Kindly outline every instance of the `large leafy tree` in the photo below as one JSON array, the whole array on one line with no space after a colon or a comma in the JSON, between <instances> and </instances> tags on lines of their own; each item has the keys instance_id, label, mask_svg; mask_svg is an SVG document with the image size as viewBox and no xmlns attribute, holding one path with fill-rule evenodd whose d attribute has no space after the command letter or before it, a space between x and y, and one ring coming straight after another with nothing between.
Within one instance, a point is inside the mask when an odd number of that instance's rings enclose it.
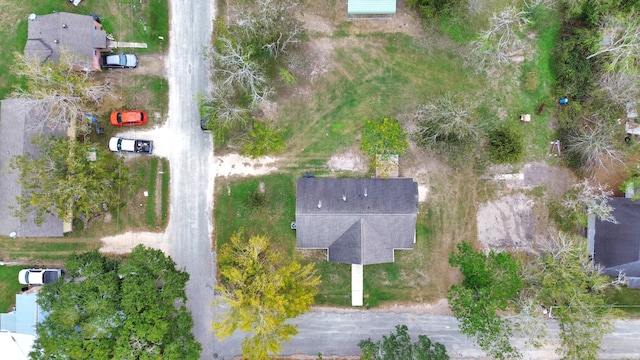
<instances>
[{"instance_id":1,"label":"large leafy tree","mask_svg":"<svg viewBox=\"0 0 640 360\"><path fill-rule=\"evenodd\" d=\"M360 341L358 344L363 353L361 359L366 360L394 360L398 359L409 360L448 360L449 358L445 346L439 343L433 343L426 335L419 335L416 342L412 343L406 325L396 325L396 333L391 333L388 337L383 335L383 339L375 342L370 339Z\"/></svg>"},{"instance_id":2,"label":"large leafy tree","mask_svg":"<svg viewBox=\"0 0 640 360\"><path fill-rule=\"evenodd\" d=\"M601 269L595 266L590 258L585 239L574 235L559 234L550 237L539 249L539 256L525 268L525 276L528 292L522 295L534 299L534 303L545 305L560 325L560 334L561 346L556 350L564 359L597 359L603 337L614 330L613 321L615 313L610 307L606 306L604 290L619 283L625 283L623 274L613 280L602 273Z\"/></svg>"},{"instance_id":3,"label":"large leafy tree","mask_svg":"<svg viewBox=\"0 0 640 360\"><path fill-rule=\"evenodd\" d=\"M302 265L296 261L284 260L280 254L269 248L269 243L266 237L254 236L246 240L241 233L233 236L228 244L222 246L218 256L221 284L215 287L229 306L229 310L212 325L217 337L224 338L239 330L253 333L242 341L243 355L250 359L268 359L268 353L276 354L281 348L281 343L290 340L291 336L297 334L295 326L284 323L287 319L296 317L308 310L313 302L320 279L315 270L313 264Z\"/></svg>"},{"instance_id":4,"label":"large leafy tree","mask_svg":"<svg viewBox=\"0 0 640 360\"><path fill-rule=\"evenodd\" d=\"M186 297L184 289L188 276L186 272L177 270L173 261L158 250L138 246L134 248L130 256L122 262L110 259L96 251L74 255L67 261L65 279L44 286L39 294L38 303L49 316L37 326L37 337L31 359L199 359L201 347L195 340L191 332L193 320L185 305Z\"/></svg>"},{"instance_id":5,"label":"large leafy tree","mask_svg":"<svg viewBox=\"0 0 640 360\"><path fill-rule=\"evenodd\" d=\"M45 213L53 213L64 220L71 214L80 219L86 224L91 218L119 205L119 190L126 187L128 180L128 173L121 158L109 152L100 151L98 145L43 135L34 138L34 143L39 149L39 157L28 154L12 157L10 164L11 169L19 172L19 181L23 189L22 195L17 198L18 206L14 209L15 215L24 220L31 213L35 213L35 223L42 223ZM90 158L95 154L95 160Z\"/></svg>"},{"instance_id":6,"label":"large leafy tree","mask_svg":"<svg viewBox=\"0 0 640 360\"><path fill-rule=\"evenodd\" d=\"M519 356L519 352L510 344L509 339L513 332L510 322L499 315L498 311L508 310L518 295L523 286L520 264L509 253L498 253L491 251L487 254L475 251L469 243L463 242L457 245L458 251L452 254L449 261L451 265L459 268L464 278L461 285L453 285L449 291L448 300L452 311L461 324L461 332L466 335L475 339L479 346L493 358L500 359L515 357Z\"/></svg>"}]
</instances>

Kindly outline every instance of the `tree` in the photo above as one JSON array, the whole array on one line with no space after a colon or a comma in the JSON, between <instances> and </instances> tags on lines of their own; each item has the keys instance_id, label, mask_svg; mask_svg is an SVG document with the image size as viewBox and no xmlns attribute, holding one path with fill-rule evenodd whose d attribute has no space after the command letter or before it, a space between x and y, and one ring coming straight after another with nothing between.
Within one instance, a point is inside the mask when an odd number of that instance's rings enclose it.
<instances>
[{"instance_id":1,"label":"tree","mask_svg":"<svg viewBox=\"0 0 640 360\"><path fill-rule=\"evenodd\" d=\"M218 257L221 283L216 289L229 307L228 311L212 325L217 337L222 339L231 335L238 329L247 332L252 332L251 336L244 339L242 343L243 356L252 359L268 359L268 353L276 354L281 348L281 343L290 340L291 336L297 334L295 326L284 323L287 319L296 317L309 309L317 292L316 288L321 281L312 263L303 266L296 261L284 260L280 254L270 249L267 238L260 236L252 236L246 241L241 233L232 236L230 242L221 247Z\"/></svg>"},{"instance_id":2,"label":"tree","mask_svg":"<svg viewBox=\"0 0 640 360\"><path fill-rule=\"evenodd\" d=\"M84 114L91 111L106 99L113 96L108 83L101 84L86 72L76 70L74 58L70 55L64 52L60 56L59 63L46 62L42 64L37 60L28 58L23 54L15 53L16 63L15 69L16 75L23 77L26 81L25 86L20 88L13 93L13 97L25 100L25 112L35 110L43 114L44 122L37 124L35 130L39 130L45 127L52 129L66 129L70 126L74 127L79 134L87 134L90 130L89 123L84 120Z\"/></svg>"},{"instance_id":3,"label":"tree","mask_svg":"<svg viewBox=\"0 0 640 360\"><path fill-rule=\"evenodd\" d=\"M97 151L99 145L42 135L34 137L34 143L39 149L40 158L28 153L10 158L10 169L19 172L19 182L23 189L22 195L17 197L17 208L13 209L16 216L25 221L28 214L35 213L35 223L40 224L44 219L44 214L53 213L63 220L71 214L83 221L85 226L90 219L120 205L120 188L126 188L128 181L128 173L121 158L109 152ZM89 159L91 153L96 153L95 161Z\"/></svg>"},{"instance_id":4,"label":"tree","mask_svg":"<svg viewBox=\"0 0 640 360\"><path fill-rule=\"evenodd\" d=\"M497 312L507 310L517 298L519 293L523 286L520 264L509 254L490 251L487 255L474 251L469 243L464 242L457 245L457 252L452 254L449 260L451 265L459 268L464 278L461 285L453 285L449 291L448 300L452 311L461 324L461 332L469 337L473 337L481 348L490 356L497 359L502 359L520 356L519 352L508 342L513 332L509 321L500 317Z\"/></svg>"},{"instance_id":5,"label":"tree","mask_svg":"<svg viewBox=\"0 0 640 360\"><path fill-rule=\"evenodd\" d=\"M423 146L448 152L459 152L460 149L476 141L479 137L480 132L477 126L473 121L473 117L469 108L473 106L459 95L448 93L430 103L420 105L415 115L415 120L417 127L413 135L418 143Z\"/></svg>"},{"instance_id":6,"label":"tree","mask_svg":"<svg viewBox=\"0 0 640 360\"><path fill-rule=\"evenodd\" d=\"M584 116L585 125L577 124L570 125L565 123L561 128L560 133L561 139L564 146L563 151L563 156L570 164L577 168L590 172L599 169L606 169L610 162L618 162L623 163L622 158L622 153L617 149L614 141L615 131L613 123L609 121L605 118L604 114L595 113L588 116Z\"/></svg>"},{"instance_id":7,"label":"tree","mask_svg":"<svg viewBox=\"0 0 640 360\"><path fill-rule=\"evenodd\" d=\"M602 273L602 269L593 264L584 239L574 235L559 234L551 236L539 247L537 257L524 269L526 288L536 290L523 293L523 297L534 299L535 303L545 305L559 323L561 344L557 351L564 359L597 359L603 336L614 331L613 321L615 313L606 303L604 291L608 288L625 281L622 275L613 281Z\"/></svg>"},{"instance_id":8,"label":"tree","mask_svg":"<svg viewBox=\"0 0 640 360\"><path fill-rule=\"evenodd\" d=\"M38 297L38 302L44 311L50 315L36 327L37 334L31 358L36 359L148 359L155 358L178 359L199 359L201 347L195 340L191 332L193 320L185 305L186 299L184 288L188 279L188 273L175 269L175 263L158 250L146 248L140 245L133 249L129 257L122 262L110 259L96 251L72 255L67 262L64 279L42 287Z\"/></svg>"},{"instance_id":9,"label":"tree","mask_svg":"<svg viewBox=\"0 0 640 360\"><path fill-rule=\"evenodd\" d=\"M612 190L605 184L594 184L589 179L585 179L581 182L573 185L572 190L563 197L562 204L565 209L572 212L578 212L586 215L581 225L586 226L586 217L590 215L594 215L600 220L618 224L612 213L613 209L609 204L609 200L614 194Z\"/></svg>"},{"instance_id":10,"label":"tree","mask_svg":"<svg viewBox=\"0 0 640 360\"><path fill-rule=\"evenodd\" d=\"M524 141L521 133L511 126L505 125L500 125L490 130L488 135L489 139L488 144L489 154L494 162L501 163L511 163L518 162L522 157L524 150Z\"/></svg>"},{"instance_id":11,"label":"tree","mask_svg":"<svg viewBox=\"0 0 640 360\"><path fill-rule=\"evenodd\" d=\"M242 153L247 155L252 158L255 158L266 155L270 153L280 153L285 149L286 145L283 138L284 130L277 128L271 121L261 122L256 121L246 138L242 149Z\"/></svg>"},{"instance_id":12,"label":"tree","mask_svg":"<svg viewBox=\"0 0 640 360\"><path fill-rule=\"evenodd\" d=\"M523 27L531 22L527 17L529 12L523 11L518 11L514 6L509 6L500 13L494 13L489 20L489 28L481 33L478 40L473 43L474 49L481 57L484 62L489 61L507 63L516 51L522 49L524 45L523 38Z\"/></svg>"},{"instance_id":13,"label":"tree","mask_svg":"<svg viewBox=\"0 0 640 360\"><path fill-rule=\"evenodd\" d=\"M587 59L602 55L607 55L608 66L610 70L618 70L632 72L638 69L638 65L640 61L640 22L638 14L634 12L623 14L619 12L612 12L605 16L600 27L602 33L604 37L609 37L610 43L609 45L588 56Z\"/></svg>"},{"instance_id":14,"label":"tree","mask_svg":"<svg viewBox=\"0 0 640 360\"><path fill-rule=\"evenodd\" d=\"M433 343L426 335L418 335L418 342L412 343L406 325L396 325L396 333L391 333L388 337L384 335L381 341L373 342L370 338L360 341L358 345L362 351L362 360L394 360L398 359L409 360L448 360L449 358L445 346L439 343Z\"/></svg>"},{"instance_id":15,"label":"tree","mask_svg":"<svg viewBox=\"0 0 640 360\"><path fill-rule=\"evenodd\" d=\"M365 120L360 149L373 158L379 156L386 158L395 155L402 155L408 148L407 137L406 133L402 128L398 121L392 118L383 117L385 118L378 120Z\"/></svg>"}]
</instances>

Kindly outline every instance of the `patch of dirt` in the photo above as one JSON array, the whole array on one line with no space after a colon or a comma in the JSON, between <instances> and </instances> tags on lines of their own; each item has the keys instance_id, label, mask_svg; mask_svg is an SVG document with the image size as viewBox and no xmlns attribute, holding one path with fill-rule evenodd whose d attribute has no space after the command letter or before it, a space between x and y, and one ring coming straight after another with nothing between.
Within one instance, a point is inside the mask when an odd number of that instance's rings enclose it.
<instances>
[{"instance_id":1,"label":"patch of dirt","mask_svg":"<svg viewBox=\"0 0 640 360\"><path fill-rule=\"evenodd\" d=\"M571 170L563 167L552 166L545 163L528 163L518 171L511 166L492 166L483 177L504 184L504 189L494 199L479 205L477 214L478 240L483 248L499 250L529 250L538 238L545 235L548 228L546 202L548 198L558 197L571 188L578 179ZM535 197L525 193L539 187L544 187L544 196Z\"/></svg>"},{"instance_id":2,"label":"patch of dirt","mask_svg":"<svg viewBox=\"0 0 640 360\"><path fill-rule=\"evenodd\" d=\"M225 177L237 175L240 176L255 176L267 174L277 170L276 162L277 158L267 156L256 159L253 159L236 154L229 154L224 156L215 158L215 173L217 177Z\"/></svg>"},{"instance_id":3,"label":"patch of dirt","mask_svg":"<svg viewBox=\"0 0 640 360\"><path fill-rule=\"evenodd\" d=\"M359 150L355 147L352 147L345 152L340 154L336 154L331 157L327 162L327 166L332 172L337 171L367 172L369 165L366 156Z\"/></svg>"},{"instance_id":4,"label":"patch of dirt","mask_svg":"<svg viewBox=\"0 0 640 360\"><path fill-rule=\"evenodd\" d=\"M102 245L99 250L104 253L108 253L121 254L130 253L134 247L140 244L163 251L165 254L169 254L170 246L170 242L165 233L143 232L125 232L125 233L107 237L101 238Z\"/></svg>"}]
</instances>

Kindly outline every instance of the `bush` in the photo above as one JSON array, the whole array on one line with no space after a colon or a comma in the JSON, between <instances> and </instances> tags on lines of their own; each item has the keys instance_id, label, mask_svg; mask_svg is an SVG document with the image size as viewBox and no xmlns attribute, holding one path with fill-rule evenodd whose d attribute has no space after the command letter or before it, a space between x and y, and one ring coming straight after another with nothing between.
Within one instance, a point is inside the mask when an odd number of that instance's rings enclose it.
<instances>
[{"instance_id":1,"label":"bush","mask_svg":"<svg viewBox=\"0 0 640 360\"><path fill-rule=\"evenodd\" d=\"M252 158L256 158L271 153L280 153L286 146L286 145L283 139L283 130L277 128L269 122L255 122L252 129L244 140L244 144L242 148L242 153Z\"/></svg>"},{"instance_id":2,"label":"bush","mask_svg":"<svg viewBox=\"0 0 640 360\"><path fill-rule=\"evenodd\" d=\"M365 120L365 124L361 141L360 149L372 158L378 155L384 157L388 157L394 155L401 155L408 149L407 136L405 132L396 119L386 117L379 120Z\"/></svg>"},{"instance_id":3,"label":"bush","mask_svg":"<svg viewBox=\"0 0 640 360\"><path fill-rule=\"evenodd\" d=\"M512 126L505 125L501 125L489 131L488 151L492 161L499 163L509 163L518 162L522 157L524 149L524 143L522 133Z\"/></svg>"}]
</instances>

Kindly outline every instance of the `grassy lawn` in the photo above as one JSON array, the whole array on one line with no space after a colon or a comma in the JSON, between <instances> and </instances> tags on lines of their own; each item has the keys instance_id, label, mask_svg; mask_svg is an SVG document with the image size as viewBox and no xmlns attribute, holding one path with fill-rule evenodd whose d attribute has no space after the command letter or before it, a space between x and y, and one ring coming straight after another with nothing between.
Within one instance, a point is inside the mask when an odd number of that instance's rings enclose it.
<instances>
[{"instance_id":1,"label":"grassy lawn","mask_svg":"<svg viewBox=\"0 0 640 360\"><path fill-rule=\"evenodd\" d=\"M620 310L625 314L630 317L635 318L640 318L640 290L636 289L630 289L626 287L623 287L617 290L613 289L608 292L607 296L607 300L608 304L612 305Z\"/></svg>"},{"instance_id":2,"label":"grassy lawn","mask_svg":"<svg viewBox=\"0 0 640 360\"><path fill-rule=\"evenodd\" d=\"M24 268L24 266L12 266L0 265L0 312L6 312L11 310L11 308L15 303L15 294L19 292L22 286L18 281L18 274L20 270Z\"/></svg>"},{"instance_id":3,"label":"grassy lawn","mask_svg":"<svg viewBox=\"0 0 640 360\"><path fill-rule=\"evenodd\" d=\"M280 169L280 174L248 179L217 180L215 207L217 247L223 245L234 232L241 229L248 235L259 234L268 236L275 247L306 262L315 262L323 281L316 302L320 304L350 306L350 265L326 262L326 250L295 251L295 233L289 227L295 216L295 181L302 173L313 172L318 176L370 176L371 171L360 174L331 174L325 163L333 155L358 146L360 130L365 119L389 116L396 118L407 128L411 128L416 107L446 93L461 94L472 100L487 116L478 120L483 128L499 122L506 122L522 128L527 144L526 161L545 161L548 143L555 136L548 124L555 100L550 51L556 41L559 25L555 17L537 19L536 36L531 45L539 50L523 62L510 64L498 69L476 69L474 63L467 61L469 34L457 23L447 30L458 32L456 42L446 39L447 35L432 30L422 38L400 33L357 32L358 23L340 23L332 34L312 33L310 41L322 41L330 50L330 70L313 83L304 84L307 97L279 97L280 116L276 121L287 130L286 167ZM417 241L413 251L396 251L395 263L364 266L365 303L375 306L391 303L421 303L445 298L450 285L458 281L458 275L448 264L449 255L459 241L477 241L476 204L495 193L494 185L479 179L483 164L471 164L463 169L454 170L446 166L446 159L411 151L401 158L401 168L430 167L424 163L439 163L437 171L428 173L429 191L426 202L421 203L417 227ZM257 207L251 200L261 181L266 185L265 203ZM527 124L520 123L519 116L524 113L532 113L534 121ZM484 26L487 20L473 19L472 27ZM546 105L540 115L534 115L542 102Z\"/></svg>"}]
</instances>

